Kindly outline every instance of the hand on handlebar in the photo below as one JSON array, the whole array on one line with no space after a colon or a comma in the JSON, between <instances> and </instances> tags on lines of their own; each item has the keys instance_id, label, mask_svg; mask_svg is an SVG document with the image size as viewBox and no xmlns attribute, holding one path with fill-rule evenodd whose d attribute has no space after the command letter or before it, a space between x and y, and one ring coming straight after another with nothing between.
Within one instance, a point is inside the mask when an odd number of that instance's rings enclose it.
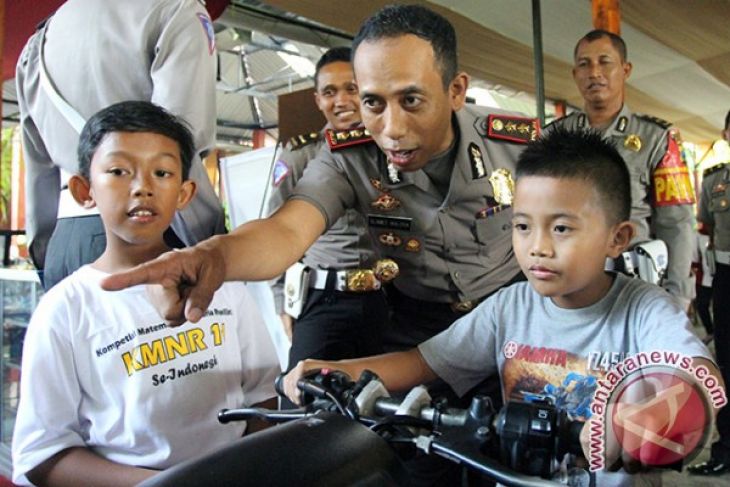
<instances>
[{"instance_id":1,"label":"hand on handlebar","mask_svg":"<svg viewBox=\"0 0 730 487\"><path fill-rule=\"evenodd\" d=\"M301 378L313 371L329 368L337 368L335 362L330 362L307 359L300 362L284 376L282 383L283 389L277 392L283 393L289 400L298 405L301 405L301 399L302 391L298 388L298 383Z\"/></svg>"},{"instance_id":2,"label":"hand on handlebar","mask_svg":"<svg viewBox=\"0 0 730 487\"><path fill-rule=\"evenodd\" d=\"M101 285L103 289L111 291L118 290L141 284L149 284L148 293L153 304L162 317L169 326L178 326L186 321L197 322L203 315L212 300L214 293L223 283L226 272L224 260L215 242L217 236L190 248L168 252L155 259L123 272L116 273L103 279Z\"/></svg>"}]
</instances>

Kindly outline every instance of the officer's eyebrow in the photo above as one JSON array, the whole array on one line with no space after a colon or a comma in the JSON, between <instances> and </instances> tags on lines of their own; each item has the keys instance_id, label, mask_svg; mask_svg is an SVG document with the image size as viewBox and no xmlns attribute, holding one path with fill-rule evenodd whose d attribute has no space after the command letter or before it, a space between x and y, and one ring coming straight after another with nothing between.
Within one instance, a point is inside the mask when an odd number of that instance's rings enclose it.
<instances>
[{"instance_id":1,"label":"officer's eyebrow","mask_svg":"<svg viewBox=\"0 0 730 487\"><path fill-rule=\"evenodd\" d=\"M401 96L415 94L426 94L426 91L420 87L416 85L408 85L394 92L396 95ZM361 88L360 93L360 97L363 99L367 97L383 98L383 95L374 93L367 91L363 91Z\"/></svg>"}]
</instances>

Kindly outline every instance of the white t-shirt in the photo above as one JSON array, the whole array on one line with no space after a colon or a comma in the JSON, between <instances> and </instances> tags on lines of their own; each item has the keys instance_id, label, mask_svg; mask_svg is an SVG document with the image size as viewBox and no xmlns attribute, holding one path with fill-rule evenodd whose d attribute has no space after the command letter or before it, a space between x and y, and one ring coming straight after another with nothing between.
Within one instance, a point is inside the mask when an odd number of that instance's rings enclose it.
<instances>
[{"instance_id":1,"label":"white t-shirt","mask_svg":"<svg viewBox=\"0 0 730 487\"><path fill-rule=\"evenodd\" d=\"M25 339L22 368L21 396L12 445L14 483L25 484L27 472L60 451L75 446L86 446L103 457L118 463L156 469L164 469L190 458L210 452L239 438L245 429L245 423L221 425L217 420L218 410L254 404L275 396L273 382L279 371L278 361L266 327L255 303L242 283L226 283L217 291L205 317L198 322L168 329L149 301L144 285L113 293L102 290L98 284L106 274L85 265L49 291L40 302L31 320Z\"/></svg>"}]
</instances>

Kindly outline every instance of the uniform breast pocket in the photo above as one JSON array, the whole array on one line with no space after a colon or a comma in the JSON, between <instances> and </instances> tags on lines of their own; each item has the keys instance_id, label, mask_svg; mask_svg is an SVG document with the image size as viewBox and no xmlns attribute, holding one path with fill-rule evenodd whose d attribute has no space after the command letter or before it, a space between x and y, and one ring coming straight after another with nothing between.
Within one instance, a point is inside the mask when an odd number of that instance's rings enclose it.
<instances>
[{"instance_id":1,"label":"uniform breast pocket","mask_svg":"<svg viewBox=\"0 0 730 487\"><path fill-rule=\"evenodd\" d=\"M500 248L510 244L512 224L512 210L508 211L502 211L498 213L490 215L485 218L477 218L475 221L475 232L477 241L480 245L480 253L488 253L492 251L496 248Z\"/></svg>"}]
</instances>

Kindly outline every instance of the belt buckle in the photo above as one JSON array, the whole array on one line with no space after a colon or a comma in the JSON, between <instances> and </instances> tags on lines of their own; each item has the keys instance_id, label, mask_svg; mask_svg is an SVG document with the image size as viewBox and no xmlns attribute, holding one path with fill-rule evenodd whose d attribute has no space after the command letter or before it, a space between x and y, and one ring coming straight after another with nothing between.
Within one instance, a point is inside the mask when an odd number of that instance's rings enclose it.
<instances>
[{"instance_id":1,"label":"belt buckle","mask_svg":"<svg viewBox=\"0 0 730 487\"><path fill-rule=\"evenodd\" d=\"M377 290L380 288L380 283L372 270L365 269L346 270L345 283L346 281L346 290L353 292L365 292Z\"/></svg>"},{"instance_id":2,"label":"belt buckle","mask_svg":"<svg viewBox=\"0 0 730 487\"><path fill-rule=\"evenodd\" d=\"M451 303L451 309L456 312L465 313L469 312L474 308L476 304L476 300L468 300L459 302Z\"/></svg>"}]
</instances>

